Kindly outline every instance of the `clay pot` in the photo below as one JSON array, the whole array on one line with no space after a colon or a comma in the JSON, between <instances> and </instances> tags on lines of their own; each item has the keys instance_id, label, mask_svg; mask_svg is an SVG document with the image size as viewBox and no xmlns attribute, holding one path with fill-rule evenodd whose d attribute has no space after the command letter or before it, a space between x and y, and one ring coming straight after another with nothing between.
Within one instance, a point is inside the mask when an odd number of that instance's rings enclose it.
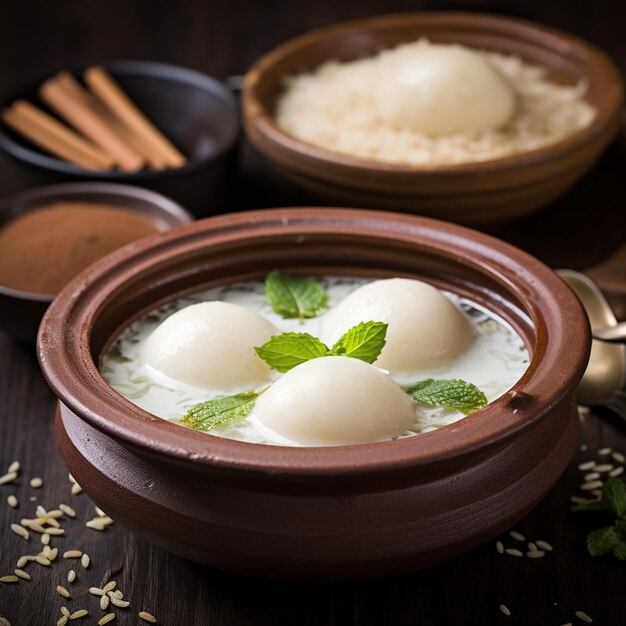
<instances>
[{"instance_id":1,"label":"clay pot","mask_svg":"<svg viewBox=\"0 0 626 626\"><path fill-rule=\"evenodd\" d=\"M585 368L590 348L588 321L575 296L551 270L525 253L489 236L443 222L390 213L336 209L300 208L249 212L207 219L143 241L132 248L118 251L90 267L61 293L50 307L40 329L38 348L42 371L60 401L56 424L58 443L70 470L94 502L120 523L168 550L219 569L262 577L319 580L378 577L419 569L449 559L496 536L526 514L556 483L575 449L578 420L574 392ZM111 389L98 372L97 359L119 330L142 313L183 293L239 280L261 278L274 267L303 273L417 277L477 301L508 320L524 338L532 357L527 372L511 390L485 408L452 425L411 438L372 444L322 448L292 448L244 443L189 430L146 413Z\"/></svg>"},{"instance_id":2,"label":"clay pot","mask_svg":"<svg viewBox=\"0 0 626 626\"><path fill-rule=\"evenodd\" d=\"M522 20L474 13L424 12L372 17L323 27L288 41L261 57L246 74L242 99L245 132L252 143L284 175L320 199L331 204L397 210L431 216L467 224L509 221L537 210L564 194L592 167L618 131L623 100L623 83L618 69L604 53L588 43L570 35ZM374 54L381 49L415 41L422 37L437 43L459 43L467 46L518 56L545 69L551 81L573 85L582 83L588 86L587 99L597 110L597 116L590 126L556 143L534 151L482 162L452 165L416 166L387 163L342 154L314 146L285 133L274 123L273 113L277 96L284 88L285 77L307 71L330 59L345 61Z\"/></svg>"}]
</instances>

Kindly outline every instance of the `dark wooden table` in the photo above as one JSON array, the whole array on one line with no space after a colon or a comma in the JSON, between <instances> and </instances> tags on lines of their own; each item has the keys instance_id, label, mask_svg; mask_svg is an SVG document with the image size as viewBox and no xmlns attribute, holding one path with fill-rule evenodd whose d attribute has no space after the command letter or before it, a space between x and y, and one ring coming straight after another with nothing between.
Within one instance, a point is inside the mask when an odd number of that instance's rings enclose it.
<instances>
[{"instance_id":1,"label":"dark wooden table","mask_svg":"<svg viewBox=\"0 0 626 626\"><path fill-rule=\"evenodd\" d=\"M52 423L54 399L40 374L32 349L15 345L0 330L0 474L16 458L24 467L15 486L0 486L0 576L12 573L19 555L40 551L37 537L27 543L9 530L10 523L33 515L37 503L52 509L62 501L77 508L78 520L64 522L69 536L51 541L62 551L74 547L88 551L92 564L88 570L60 558L49 568L30 563L31 582L0 586L0 614L16 626L56 624L62 604L74 611L85 607L91 614L81 622L93 624L104 614L86 588L114 576L132 607L117 610L116 624L139 624L138 611L146 610L157 616L160 624L227 626L252 625L334 626L531 624L540 626L582 622L573 615L579 609L589 614L597 625L614 626L626 624L626 565L609 558L590 559L584 547L586 533L602 520L570 513L569 500L581 480L576 464L594 456L604 445L626 452L626 429L610 412L599 410L581 419L580 449L552 493L515 528L531 538L543 538L554 545L555 551L538 560L498 555L492 542L449 563L419 573L380 581L335 585L275 583L243 579L207 569L159 550L115 525L102 533L86 528L83 523L95 514L85 494L71 495L67 471L54 443ZM577 8L565 0L548 2L451 2L321 1L302 3L285 0L269 2L150 1L91 3L74 0L61 3L4 3L0 42L0 86L6 90L58 68L110 58L145 58L184 64L221 77L242 72L258 55L284 39L315 26L343 19L396 10L450 8L492 10L533 19L577 33L604 47L626 70L626 4L619 0L600 2ZM514 224L492 228L491 232L527 250L554 267L585 268L601 260L626 241L626 137L622 135L591 174L564 199L535 216ZM242 153L237 196L231 208L252 208L303 203L300 193L279 179L248 147ZM0 195L23 189L18 170L5 157L0 157ZM59 583L71 589L73 599L65 602L54 590ZM10 509L5 499L11 492L19 497L19 509ZM37 475L45 480L41 489L30 488L29 480ZM79 574L74 584L64 582L71 565ZM503 602L513 614L506 618L497 608Z\"/></svg>"}]
</instances>

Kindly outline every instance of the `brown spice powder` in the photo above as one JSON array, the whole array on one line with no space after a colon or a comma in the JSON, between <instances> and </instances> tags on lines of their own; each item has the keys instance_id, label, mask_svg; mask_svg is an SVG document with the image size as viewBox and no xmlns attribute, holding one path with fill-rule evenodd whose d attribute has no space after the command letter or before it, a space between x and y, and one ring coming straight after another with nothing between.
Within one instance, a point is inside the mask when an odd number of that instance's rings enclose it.
<instances>
[{"instance_id":1,"label":"brown spice powder","mask_svg":"<svg viewBox=\"0 0 626 626\"><path fill-rule=\"evenodd\" d=\"M10 221L0 229L0 284L20 290L43 294L56 294L76 275L87 266L116 249L159 230L156 224L132 211L110 205L72 202L58 202L31 210Z\"/></svg>"}]
</instances>

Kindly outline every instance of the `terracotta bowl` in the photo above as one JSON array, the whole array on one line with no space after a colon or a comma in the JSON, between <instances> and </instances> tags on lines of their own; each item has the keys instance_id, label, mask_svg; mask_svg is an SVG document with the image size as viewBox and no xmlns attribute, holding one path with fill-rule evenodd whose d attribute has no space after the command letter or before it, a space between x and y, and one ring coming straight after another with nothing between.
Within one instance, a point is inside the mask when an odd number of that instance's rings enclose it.
<instances>
[{"instance_id":1,"label":"terracotta bowl","mask_svg":"<svg viewBox=\"0 0 626 626\"><path fill-rule=\"evenodd\" d=\"M95 171L83 168L49 155L4 125L0 123L0 148L21 164L20 173L29 187L45 184L73 181L106 181L141 186L166 195L186 206L198 216L205 216L220 211L230 195L240 129L237 101L227 86L216 79L191 69L167 64L146 61L120 60L101 63L147 116L187 157L187 163L183 167L152 171L146 170L136 173L116 171ZM0 109L22 97L46 109L38 99L37 91L42 82L54 73L50 73L11 93L5 92L0 99ZM87 67L70 68L71 73L79 77Z\"/></svg>"},{"instance_id":2,"label":"terracotta bowl","mask_svg":"<svg viewBox=\"0 0 626 626\"><path fill-rule=\"evenodd\" d=\"M587 319L575 296L550 269L518 249L478 232L432 220L391 213L339 209L293 208L242 213L203 220L119 251L92 266L63 291L48 310L39 332L38 351L42 371L60 401L56 424L58 444L72 474L96 503L120 523L168 550L216 568L247 575L289 579L319 580L379 577L419 569L449 559L492 538L524 516L555 484L575 450L578 420L574 392L585 368L591 346ZM532 355L529 368L519 382L499 400L451 426L403 440L341 447L291 448L234 441L188 430L143 411L111 389L100 375L95 362L121 328L147 310L182 293L245 279L261 279L269 269L283 267L304 273L416 277L471 298L506 318L522 335Z\"/></svg>"},{"instance_id":3,"label":"terracotta bowl","mask_svg":"<svg viewBox=\"0 0 626 626\"><path fill-rule=\"evenodd\" d=\"M50 203L67 201L74 202L90 202L110 205L135 212L150 219L161 232L189 222L193 218L183 207L166 197L151 191L130 186L107 183L92 183L72 183L40 187L26 192L16 194L3 200L0 204L0 227L8 221L28 211ZM34 344L40 322L54 295L20 290L0 284L0 328L4 329L12 338L25 343Z\"/></svg>"},{"instance_id":4,"label":"terracotta bowl","mask_svg":"<svg viewBox=\"0 0 626 626\"><path fill-rule=\"evenodd\" d=\"M591 168L617 132L623 99L622 79L613 62L601 51L578 38L521 20L477 14L435 12L401 14L370 18L325 27L295 38L268 53L255 63L246 76L243 94L244 127L250 141L286 176L324 201L335 204L397 210L466 223L505 221L533 212L564 194ZM274 123L273 112L277 95L283 90L285 77L309 70L330 59L348 60L372 54L381 49L416 40L424 36L434 42L455 43L519 56L546 69L548 76L557 83L575 84L581 81L588 85L588 101L597 108L598 116L589 127L555 144L532 152L476 163L426 167L389 164L345 155L313 146L284 132Z\"/></svg>"}]
</instances>

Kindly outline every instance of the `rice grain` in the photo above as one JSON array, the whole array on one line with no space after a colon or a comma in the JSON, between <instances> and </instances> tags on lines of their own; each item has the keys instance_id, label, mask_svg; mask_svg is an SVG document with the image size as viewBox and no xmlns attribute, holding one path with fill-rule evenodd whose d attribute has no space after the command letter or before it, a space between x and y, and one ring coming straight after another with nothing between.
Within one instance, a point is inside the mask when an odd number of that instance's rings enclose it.
<instances>
[{"instance_id":1,"label":"rice grain","mask_svg":"<svg viewBox=\"0 0 626 626\"><path fill-rule=\"evenodd\" d=\"M74 495L81 493L82 489L78 483L74 483L72 486L71 490L71 494Z\"/></svg>"},{"instance_id":2,"label":"rice grain","mask_svg":"<svg viewBox=\"0 0 626 626\"><path fill-rule=\"evenodd\" d=\"M28 541L30 536L28 530L22 526L14 523L10 524L10 528L15 534Z\"/></svg>"},{"instance_id":3,"label":"rice grain","mask_svg":"<svg viewBox=\"0 0 626 626\"><path fill-rule=\"evenodd\" d=\"M516 531L510 531L509 534L513 539L517 541L524 542L526 537L522 534Z\"/></svg>"},{"instance_id":4,"label":"rice grain","mask_svg":"<svg viewBox=\"0 0 626 626\"><path fill-rule=\"evenodd\" d=\"M60 595L68 599L72 599L71 598L70 594L66 588L60 585L56 587L56 592Z\"/></svg>"},{"instance_id":5,"label":"rice grain","mask_svg":"<svg viewBox=\"0 0 626 626\"><path fill-rule=\"evenodd\" d=\"M74 582L76 578L76 574L75 570L71 569L72 570L69 570L67 577L68 582L70 583Z\"/></svg>"},{"instance_id":6,"label":"rice grain","mask_svg":"<svg viewBox=\"0 0 626 626\"><path fill-rule=\"evenodd\" d=\"M545 551L536 550L534 551L530 551L525 554L529 558L540 558L544 556L545 556Z\"/></svg>"},{"instance_id":7,"label":"rice grain","mask_svg":"<svg viewBox=\"0 0 626 626\"><path fill-rule=\"evenodd\" d=\"M9 584L10 583L17 583L19 580L17 576L15 575L8 575L0 577L0 583L5 583Z\"/></svg>"},{"instance_id":8,"label":"rice grain","mask_svg":"<svg viewBox=\"0 0 626 626\"><path fill-rule=\"evenodd\" d=\"M35 561L39 564L47 567L51 565L51 563L49 559L44 556L40 554L35 557Z\"/></svg>"},{"instance_id":9,"label":"rice grain","mask_svg":"<svg viewBox=\"0 0 626 626\"><path fill-rule=\"evenodd\" d=\"M116 585L116 582L114 581L109 581L102 589L103 593L106 593L115 589Z\"/></svg>"},{"instance_id":10,"label":"rice grain","mask_svg":"<svg viewBox=\"0 0 626 626\"><path fill-rule=\"evenodd\" d=\"M537 540L536 543L537 547L545 551L551 551L553 550L553 546L547 542L543 540Z\"/></svg>"},{"instance_id":11,"label":"rice grain","mask_svg":"<svg viewBox=\"0 0 626 626\"><path fill-rule=\"evenodd\" d=\"M581 471L586 471L590 470L594 468L596 464L596 462L592 460L593 461L590 461L584 462L578 465L578 469Z\"/></svg>"},{"instance_id":12,"label":"rice grain","mask_svg":"<svg viewBox=\"0 0 626 626\"><path fill-rule=\"evenodd\" d=\"M497 541L496 544L496 548L499 554L503 554L504 552L504 547L502 542L501 541Z\"/></svg>"},{"instance_id":13,"label":"rice grain","mask_svg":"<svg viewBox=\"0 0 626 626\"><path fill-rule=\"evenodd\" d=\"M73 550L68 550L63 553L63 558L68 559L80 558L83 554L80 550L72 549Z\"/></svg>"},{"instance_id":14,"label":"rice grain","mask_svg":"<svg viewBox=\"0 0 626 626\"><path fill-rule=\"evenodd\" d=\"M32 479L31 478L30 485L31 487L36 488L41 488L43 485L43 481L40 477L36 477Z\"/></svg>"},{"instance_id":15,"label":"rice grain","mask_svg":"<svg viewBox=\"0 0 626 626\"><path fill-rule=\"evenodd\" d=\"M592 482L587 482L582 484L580 487L581 490L586 491L592 491L596 489L602 488L603 484L602 481L590 481Z\"/></svg>"},{"instance_id":16,"label":"rice grain","mask_svg":"<svg viewBox=\"0 0 626 626\"><path fill-rule=\"evenodd\" d=\"M613 451L614 450L610 447L606 447L599 450L598 449L598 454L601 456L606 456L610 455Z\"/></svg>"},{"instance_id":17,"label":"rice grain","mask_svg":"<svg viewBox=\"0 0 626 626\"><path fill-rule=\"evenodd\" d=\"M140 611L138 615L140 619L150 623L157 623L157 620L154 616L147 612L144 611Z\"/></svg>"},{"instance_id":18,"label":"rice grain","mask_svg":"<svg viewBox=\"0 0 626 626\"><path fill-rule=\"evenodd\" d=\"M614 465L612 464L606 463L608 464L602 464L598 465L594 468L596 472L602 472L600 473L609 472L614 469Z\"/></svg>"},{"instance_id":19,"label":"rice grain","mask_svg":"<svg viewBox=\"0 0 626 626\"><path fill-rule=\"evenodd\" d=\"M50 539L50 535L47 533L43 533L41 536L41 543L46 546L49 545Z\"/></svg>"},{"instance_id":20,"label":"rice grain","mask_svg":"<svg viewBox=\"0 0 626 626\"><path fill-rule=\"evenodd\" d=\"M8 505L12 508L17 508L18 506L18 501L15 495L12 494L7 497L7 501Z\"/></svg>"},{"instance_id":21,"label":"rice grain","mask_svg":"<svg viewBox=\"0 0 626 626\"><path fill-rule=\"evenodd\" d=\"M510 548L505 550L505 553L516 557L523 557L523 553L520 550L516 549L512 549Z\"/></svg>"},{"instance_id":22,"label":"rice grain","mask_svg":"<svg viewBox=\"0 0 626 626\"><path fill-rule=\"evenodd\" d=\"M102 610L106 610L109 606L110 602L110 598L106 595L102 595L100 599L100 607Z\"/></svg>"},{"instance_id":23,"label":"rice grain","mask_svg":"<svg viewBox=\"0 0 626 626\"><path fill-rule=\"evenodd\" d=\"M616 462L622 464L626 463L626 458L623 453L617 452L613 452L611 456Z\"/></svg>"},{"instance_id":24,"label":"rice grain","mask_svg":"<svg viewBox=\"0 0 626 626\"><path fill-rule=\"evenodd\" d=\"M575 616L579 618L581 620L588 623L592 623L593 622L592 618L583 611L575 611Z\"/></svg>"},{"instance_id":25,"label":"rice grain","mask_svg":"<svg viewBox=\"0 0 626 626\"><path fill-rule=\"evenodd\" d=\"M68 624L69 617L64 615L57 621L57 626L66 626L67 622Z\"/></svg>"},{"instance_id":26,"label":"rice grain","mask_svg":"<svg viewBox=\"0 0 626 626\"><path fill-rule=\"evenodd\" d=\"M87 554L83 554L81 558L81 565L82 565L84 569L87 569L89 567L90 563L90 558Z\"/></svg>"},{"instance_id":27,"label":"rice grain","mask_svg":"<svg viewBox=\"0 0 626 626\"><path fill-rule=\"evenodd\" d=\"M90 587L88 591L89 591L89 593L95 596L102 596L105 594L104 590L98 587Z\"/></svg>"},{"instance_id":28,"label":"rice grain","mask_svg":"<svg viewBox=\"0 0 626 626\"><path fill-rule=\"evenodd\" d=\"M499 607L499 609L504 615L509 616L511 615L511 611L510 610L506 605L502 604L500 604Z\"/></svg>"},{"instance_id":29,"label":"rice grain","mask_svg":"<svg viewBox=\"0 0 626 626\"><path fill-rule=\"evenodd\" d=\"M9 472L0 477L0 485L2 485L7 484L13 481L17 478L17 473L15 472Z\"/></svg>"},{"instance_id":30,"label":"rice grain","mask_svg":"<svg viewBox=\"0 0 626 626\"><path fill-rule=\"evenodd\" d=\"M109 623L115 619L116 617L115 613L109 613L103 617L98 621L98 625L100 626L104 626L105 624Z\"/></svg>"},{"instance_id":31,"label":"rice grain","mask_svg":"<svg viewBox=\"0 0 626 626\"><path fill-rule=\"evenodd\" d=\"M620 466L609 472L608 476L615 478L621 476L624 472L624 467Z\"/></svg>"},{"instance_id":32,"label":"rice grain","mask_svg":"<svg viewBox=\"0 0 626 626\"><path fill-rule=\"evenodd\" d=\"M84 609L82 609L72 613L69 618L71 620L79 619L83 617L88 615L88 611Z\"/></svg>"},{"instance_id":33,"label":"rice grain","mask_svg":"<svg viewBox=\"0 0 626 626\"><path fill-rule=\"evenodd\" d=\"M30 575L25 571L22 569L18 568L14 570L15 575L25 580L30 581L31 579Z\"/></svg>"},{"instance_id":34,"label":"rice grain","mask_svg":"<svg viewBox=\"0 0 626 626\"><path fill-rule=\"evenodd\" d=\"M12 462L9 466L7 470L8 473L19 473L20 467L21 467L20 462L16 460Z\"/></svg>"},{"instance_id":35,"label":"rice grain","mask_svg":"<svg viewBox=\"0 0 626 626\"><path fill-rule=\"evenodd\" d=\"M123 600L116 597L110 597L110 601L115 607L122 608L126 608L131 604L127 601Z\"/></svg>"},{"instance_id":36,"label":"rice grain","mask_svg":"<svg viewBox=\"0 0 626 626\"><path fill-rule=\"evenodd\" d=\"M76 517L76 513L74 509L71 507L63 503L59 505L59 509L66 515L73 518Z\"/></svg>"}]
</instances>

